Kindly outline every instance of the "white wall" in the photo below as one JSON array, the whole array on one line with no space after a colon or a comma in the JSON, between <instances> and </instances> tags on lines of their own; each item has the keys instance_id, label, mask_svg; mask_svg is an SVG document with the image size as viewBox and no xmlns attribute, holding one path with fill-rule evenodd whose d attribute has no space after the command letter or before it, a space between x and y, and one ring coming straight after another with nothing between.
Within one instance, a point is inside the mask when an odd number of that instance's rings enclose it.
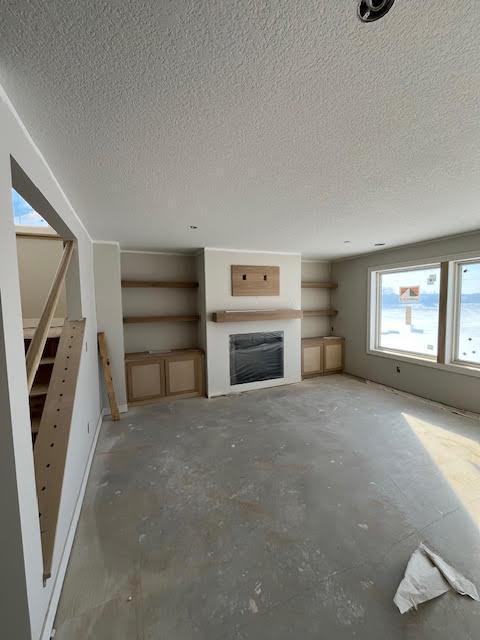
<instances>
[{"instance_id":1,"label":"white wall","mask_svg":"<svg viewBox=\"0 0 480 640\"><path fill-rule=\"evenodd\" d=\"M24 318L39 318L41 314L63 252L63 244L61 240L46 239L35 237L28 238L21 236L16 236L22 312ZM55 314L56 317L66 317L66 302L65 289L63 287Z\"/></svg>"},{"instance_id":2,"label":"white wall","mask_svg":"<svg viewBox=\"0 0 480 640\"><path fill-rule=\"evenodd\" d=\"M209 397L223 394L298 382L301 378L301 359L300 355L301 337L301 319L228 323L214 323L210 317L213 312L221 310L244 309L301 308L301 260L299 255L228 251L205 248L204 255L205 272L207 361L208 391ZM230 386L229 339L230 334L284 330L284 379ZM231 292L231 264L280 266L280 295L276 297L232 297Z\"/></svg>"},{"instance_id":3,"label":"white wall","mask_svg":"<svg viewBox=\"0 0 480 640\"><path fill-rule=\"evenodd\" d=\"M338 288L333 295L333 305L340 311L334 322L335 334L346 337L346 350L345 371L352 374L411 393L456 407L480 413L480 378L424 366L414 363L400 362L400 373L396 372L394 360L380 356L367 354L366 350L367 340L368 280L368 268L399 263L419 259L431 259L435 261L444 256L472 251L480 252L480 233L461 236L393 249L333 263L332 268L333 279L338 282Z\"/></svg>"},{"instance_id":4,"label":"white wall","mask_svg":"<svg viewBox=\"0 0 480 640\"><path fill-rule=\"evenodd\" d=\"M306 288L302 290L302 309L307 310L311 310L327 308L331 307L331 289L324 289ZM329 281L331 277L331 267L330 262L309 260L302 260L301 268L302 270L302 281ZM330 335L332 323L330 318L326 317L306 317L302 319L302 338L314 337Z\"/></svg>"},{"instance_id":5,"label":"white wall","mask_svg":"<svg viewBox=\"0 0 480 640\"><path fill-rule=\"evenodd\" d=\"M100 415L92 246L90 238L36 147L16 116L4 93L0 87L0 292L4 354L2 366L2 387L0 407L1 442L0 453L0 469L9 476L0 493L0 514L9 513L14 520L18 517L21 529L20 538L18 522L2 520L0 546L2 557L2 596L0 600L0 617L3 637L21 640L40 637L52 596L54 607L57 592L54 588L58 577L63 578L59 568ZM12 155L58 213L56 228L60 233L61 219L78 240L80 290L83 314L86 318L85 351L82 358L61 502L53 564L52 576L44 586L42 580L43 567L33 462L22 328L22 319L15 232L11 208L11 178L10 155ZM30 633L26 627L25 612L28 608ZM19 509L16 516L14 505Z\"/></svg>"},{"instance_id":6,"label":"white wall","mask_svg":"<svg viewBox=\"0 0 480 640\"><path fill-rule=\"evenodd\" d=\"M141 280L158 280L197 281L197 262L195 256L171 254L121 251L121 271L122 279ZM123 288L122 295L124 316L192 314L198 313L198 289L156 288ZM125 349L126 353L153 350L164 350L198 347L198 325L194 322L159 322L153 323L124 324Z\"/></svg>"},{"instance_id":7,"label":"white wall","mask_svg":"<svg viewBox=\"0 0 480 640\"><path fill-rule=\"evenodd\" d=\"M120 259L120 249L118 243L95 242L93 246L96 308L97 320L97 330L105 333L111 368L113 382L117 403L121 411L125 411L127 402L125 378L124 353L124 343ZM103 375L100 368L103 408L109 413L110 409L103 379Z\"/></svg>"}]
</instances>

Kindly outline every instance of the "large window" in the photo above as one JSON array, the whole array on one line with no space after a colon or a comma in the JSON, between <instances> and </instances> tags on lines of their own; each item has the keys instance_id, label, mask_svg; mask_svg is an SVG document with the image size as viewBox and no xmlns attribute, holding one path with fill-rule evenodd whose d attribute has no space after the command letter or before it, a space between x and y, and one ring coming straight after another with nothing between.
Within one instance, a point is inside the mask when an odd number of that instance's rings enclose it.
<instances>
[{"instance_id":1,"label":"large window","mask_svg":"<svg viewBox=\"0 0 480 640\"><path fill-rule=\"evenodd\" d=\"M439 293L440 267L436 265L431 267L378 273L379 283L378 333L376 343L379 348L434 357L437 355L439 310Z\"/></svg>"},{"instance_id":2,"label":"large window","mask_svg":"<svg viewBox=\"0 0 480 640\"><path fill-rule=\"evenodd\" d=\"M450 367L467 374L480 375L480 257L468 258L462 255L462 259L443 259L430 263L369 270L371 295L368 346L369 353L406 360L414 358L428 366Z\"/></svg>"},{"instance_id":3,"label":"large window","mask_svg":"<svg viewBox=\"0 0 480 640\"><path fill-rule=\"evenodd\" d=\"M457 263L457 308L456 357L457 361L476 364L480 364L480 261Z\"/></svg>"}]
</instances>

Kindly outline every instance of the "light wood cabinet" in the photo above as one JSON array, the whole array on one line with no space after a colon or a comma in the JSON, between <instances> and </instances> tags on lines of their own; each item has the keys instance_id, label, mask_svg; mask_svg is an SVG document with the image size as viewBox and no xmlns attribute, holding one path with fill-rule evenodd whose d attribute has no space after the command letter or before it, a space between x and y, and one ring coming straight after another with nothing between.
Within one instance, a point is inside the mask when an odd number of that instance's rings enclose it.
<instances>
[{"instance_id":1,"label":"light wood cabinet","mask_svg":"<svg viewBox=\"0 0 480 640\"><path fill-rule=\"evenodd\" d=\"M126 362L127 394L129 403L146 403L164 398L187 397L199 396L204 394L204 380L203 367L204 356L201 350L193 349L191 350L177 350L160 354L138 353L126 354Z\"/></svg>"},{"instance_id":2,"label":"light wood cabinet","mask_svg":"<svg viewBox=\"0 0 480 640\"><path fill-rule=\"evenodd\" d=\"M323 354L324 346L321 339L313 338L314 339L302 340L302 377L306 377L320 375L323 373Z\"/></svg>"},{"instance_id":3,"label":"light wood cabinet","mask_svg":"<svg viewBox=\"0 0 480 640\"><path fill-rule=\"evenodd\" d=\"M342 372L344 365L344 338L327 336L322 337L308 338L302 339L302 378L306 378L333 373Z\"/></svg>"},{"instance_id":4,"label":"light wood cabinet","mask_svg":"<svg viewBox=\"0 0 480 640\"><path fill-rule=\"evenodd\" d=\"M165 358L166 396L174 396L188 394L203 394L203 354L198 352L190 352L186 354L169 356Z\"/></svg>"},{"instance_id":5,"label":"light wood cabinet","mask_svg":"<svg viewBox=\"0 0 480 640\"><path fill-rule=\"evenodd\" d=\"M344 369L344 338L330 337L324 337L323 370L324 374L340 372Z\"/></svg>"}]
</instances>

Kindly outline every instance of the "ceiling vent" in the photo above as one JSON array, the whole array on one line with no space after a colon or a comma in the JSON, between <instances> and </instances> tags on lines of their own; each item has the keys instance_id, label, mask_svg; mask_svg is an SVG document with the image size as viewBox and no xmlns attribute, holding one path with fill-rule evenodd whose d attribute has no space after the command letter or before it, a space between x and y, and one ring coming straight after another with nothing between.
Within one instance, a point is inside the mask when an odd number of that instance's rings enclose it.
<instances>
[{"instance_id":1,"label":"ceiling vent","mask_svg":"<svg viewBox=\"0 0 480 640\"><path fill-rule=\"evenodd\" d=\"M392 7L395 0L360 0L358 6L358 15L361 21L366 22L373 22L385 16Z\"/></svg>"}]
</instances>

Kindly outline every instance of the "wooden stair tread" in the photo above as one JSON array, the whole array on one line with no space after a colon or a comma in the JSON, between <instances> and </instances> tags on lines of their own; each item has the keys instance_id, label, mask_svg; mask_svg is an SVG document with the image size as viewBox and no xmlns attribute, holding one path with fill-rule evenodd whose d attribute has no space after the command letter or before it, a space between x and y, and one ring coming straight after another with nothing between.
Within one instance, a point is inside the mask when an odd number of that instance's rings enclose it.
<instances>
[{"instance_id":1,"label":"wooden stair tread","mask_svg":"<svg viewBox=\"0 0 480 640\"><path fill-rule=\"evenodd\" d=\"M43 383L37 383L32 386L32 388L30 392L30 397L37 397L46 395L48 391L48 382L47 384Z\"/></svg>"},{"instance_id":2,"label":"wooden stair tread","mask_svg":"<svg viewBox=\"0 0 480 640\"><path fill-rule=\"evenodd\" d=\"M39 322L39 318L23 318L23 331L25 340L31 340L34 335ZM60 337L64 322L64 318L53 318L51 326L48 334L48 338L58 338Z\"/></svg>"},{"instance_id":3,"label":"wooden stair tread","mask_svg":"<svg viewBox=\"0 0 480 640\"><path fill-rule=\"evenodd\" d=\"M41 418L41 415L33 415L35 416L31 416L31 432L35 434L37 434L39 430Z\"/></svg>"}]
</instances>

